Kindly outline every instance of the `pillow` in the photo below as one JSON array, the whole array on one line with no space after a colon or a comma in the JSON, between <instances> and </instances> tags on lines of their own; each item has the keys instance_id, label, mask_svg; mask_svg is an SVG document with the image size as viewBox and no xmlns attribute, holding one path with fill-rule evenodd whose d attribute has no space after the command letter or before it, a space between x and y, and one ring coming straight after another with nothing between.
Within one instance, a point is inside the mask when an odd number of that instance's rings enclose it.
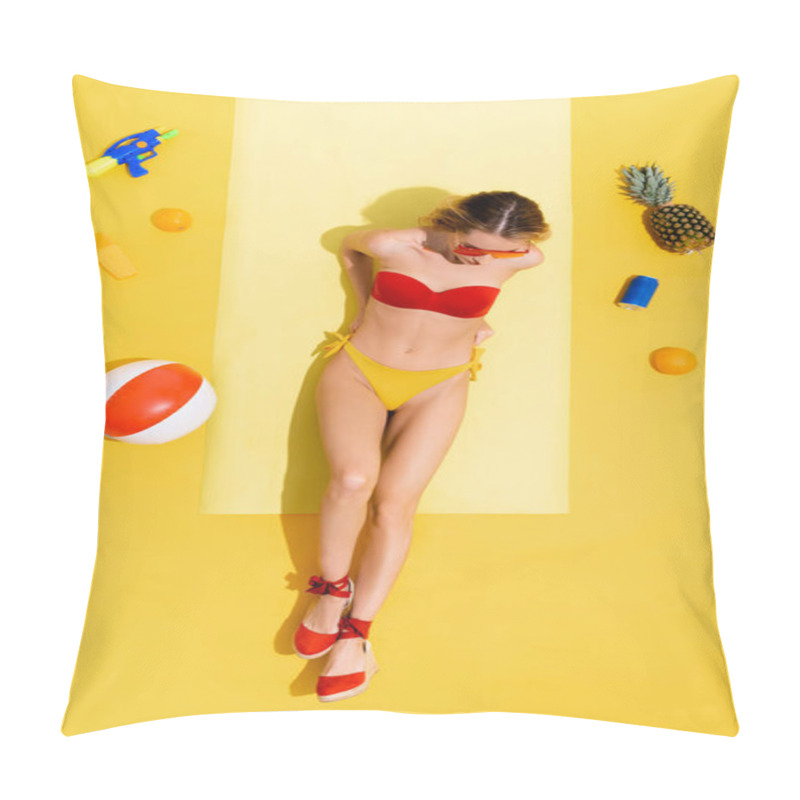
<instances>
[{"instance_id":1,"label":"pillow","mask_svg":"<svg viewBox=\"0 0 800 800\"><path fill-rule=\"evenodd\" d=\"M74 75L74 99L89 186L102 292L107 385L97 560L62 733L68 736L149 720L226 712L345 708L434 714L497 711L558 715L728 736L739 731L717 622L704 465L703 404L708 289L718 204L737 75L635 94L555 99L469 102L306 102L196 95L131 88Z\"/></svg>"}]
</instances>

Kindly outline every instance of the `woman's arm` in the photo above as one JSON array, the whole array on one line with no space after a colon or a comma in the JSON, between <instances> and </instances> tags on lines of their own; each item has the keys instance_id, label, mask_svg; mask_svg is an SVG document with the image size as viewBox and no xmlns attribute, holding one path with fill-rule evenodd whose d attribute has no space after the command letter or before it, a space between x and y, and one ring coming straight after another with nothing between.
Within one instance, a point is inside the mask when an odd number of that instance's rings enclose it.
<instances>
[{"instance_id":1,"label":"woman's arm","mask_svg":"<svg viewBox=\"0 0 800 800\"><path fill-rule=\"evenodd\" d=\"M512 266L518 269L524 269L537 266L543 262L545 257L544 254L535 244L531 243L529 247L530 252L524 256L509 260Z\"/></svg>"},{"instance_id":2,"label":"woman's arm","mask_svg":"<svg viewBox=\"0 0 800 800\"><path fill-rule=\"evenodd\" d=\"M373 270L373 260L371 256L343 245L341 252L343 263L357 299L359 310L363 310L366 306L374 279Z\"/></svg>"},{"instance_id":3,"label":"woman's arm","mask_svg":"<svg viewBox=\"0 0 800 800\"><path fill-rule=\"evenodd\" d=\"M387 257L409 244L407 231L392 229L371 229L369 230L356 230L347 235L342 242L342 248L355 250L377 259Z\"/></svg>"},{"instance_id":4,"label":"woman's arm","mask_svg":"<svg viewBox=\"0 0 800 800\"><path fill-rule=\"evenodd\" d=\"M386 258L407 244L394 229L379 229L377 230L359 230L352 232L345 237L341 245L341 253L344 264L358 300L360 310L365 309L374 278L373 259Z\"/></svg>"}]
</instances>

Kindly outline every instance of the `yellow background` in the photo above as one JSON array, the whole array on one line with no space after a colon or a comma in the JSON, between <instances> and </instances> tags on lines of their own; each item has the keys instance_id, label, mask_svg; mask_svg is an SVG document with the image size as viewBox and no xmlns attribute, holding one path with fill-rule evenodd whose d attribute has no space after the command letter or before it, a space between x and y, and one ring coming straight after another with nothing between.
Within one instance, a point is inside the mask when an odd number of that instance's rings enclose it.
<instances>
[{"instance_id":1,"label":"yellow background","mask_svg":"<svg viewBox=\"0 0 800 800\"><path fill-rule=\"evenodd\" d=\"M617 192L616 169L655 160L678 182L678 201L693 204L715 223L729 122L739 78L729 75L700 83L640 94L574 99L570 102L573 232L568 514L419 514L410 558L370 633L381 669L366 693L335 706L423 713L502 711L556 714L733 736L738 729L716 617L703 454L703 386L708 285L713 248L684 258L657 249L639 220L642 210ZM316 515L200 514L206 427L168 445L135 446L105 441L97 559L83 636L62 732L71 735L145 720L219 712L321 708L313 692L320 662L302 662L292 654L291 636L307 607L306 578L316 570ZM110 363L129 358L168 358L187 363L214 381L212 356L235 99L131 89L74 76L76 109L87 162L124 134L163 124L182 130L147 165L152 175L131 180L121 168L91 181L94 229L111 235L135 261L140 274L121 282L102 272L106 354ZM626 313L612 304L625 280L633 274L650 274L662 282L647 311ZM647 364L652 349L667 345L690 348L698 357L698 369L680 378L657 374ZM150 228L149 213L162 205L188 208L195 217L193 229L173 236ZM491 103L475 103L474 125L491 116Z\"/></svg>"}]
</instances>

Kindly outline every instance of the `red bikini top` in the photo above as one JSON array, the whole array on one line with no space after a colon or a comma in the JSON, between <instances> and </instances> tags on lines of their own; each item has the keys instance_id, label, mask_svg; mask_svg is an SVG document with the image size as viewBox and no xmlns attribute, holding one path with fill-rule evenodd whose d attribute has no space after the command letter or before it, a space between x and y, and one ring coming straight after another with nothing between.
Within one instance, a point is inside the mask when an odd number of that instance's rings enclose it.
<instances>
[{"instance_id":1,"label":"red bikini top","mask_svg":"<svg viewBox=\"0 0 800 800\"><path fill-rule=\"evenodd\" d=\"M431 289L421 281L402 273L382 269L377 274L371 290L371 296L382 302L396 307L429 310L457 317L467 318L483 316L489 311L500 291L498 287L483 285L464 286L438 292Z\"/></svg>"}]
</instances>

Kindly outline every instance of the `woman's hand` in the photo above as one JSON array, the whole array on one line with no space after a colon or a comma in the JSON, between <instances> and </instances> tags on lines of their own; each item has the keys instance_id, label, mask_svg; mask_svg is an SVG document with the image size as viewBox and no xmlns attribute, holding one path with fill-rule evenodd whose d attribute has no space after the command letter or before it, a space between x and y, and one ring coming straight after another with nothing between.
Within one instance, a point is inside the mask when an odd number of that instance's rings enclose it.
<instances>
[{"instance_id":1,"label":"woman's hand","mask_svg":"<svg viewBox=\"0 0 800 800\"><path fill-rule=\"evenodd\" d=\"M474 343L476 346L480 344L496 332L483 320L480 328L476 331Z\"/></svg>"}]
</instances>

